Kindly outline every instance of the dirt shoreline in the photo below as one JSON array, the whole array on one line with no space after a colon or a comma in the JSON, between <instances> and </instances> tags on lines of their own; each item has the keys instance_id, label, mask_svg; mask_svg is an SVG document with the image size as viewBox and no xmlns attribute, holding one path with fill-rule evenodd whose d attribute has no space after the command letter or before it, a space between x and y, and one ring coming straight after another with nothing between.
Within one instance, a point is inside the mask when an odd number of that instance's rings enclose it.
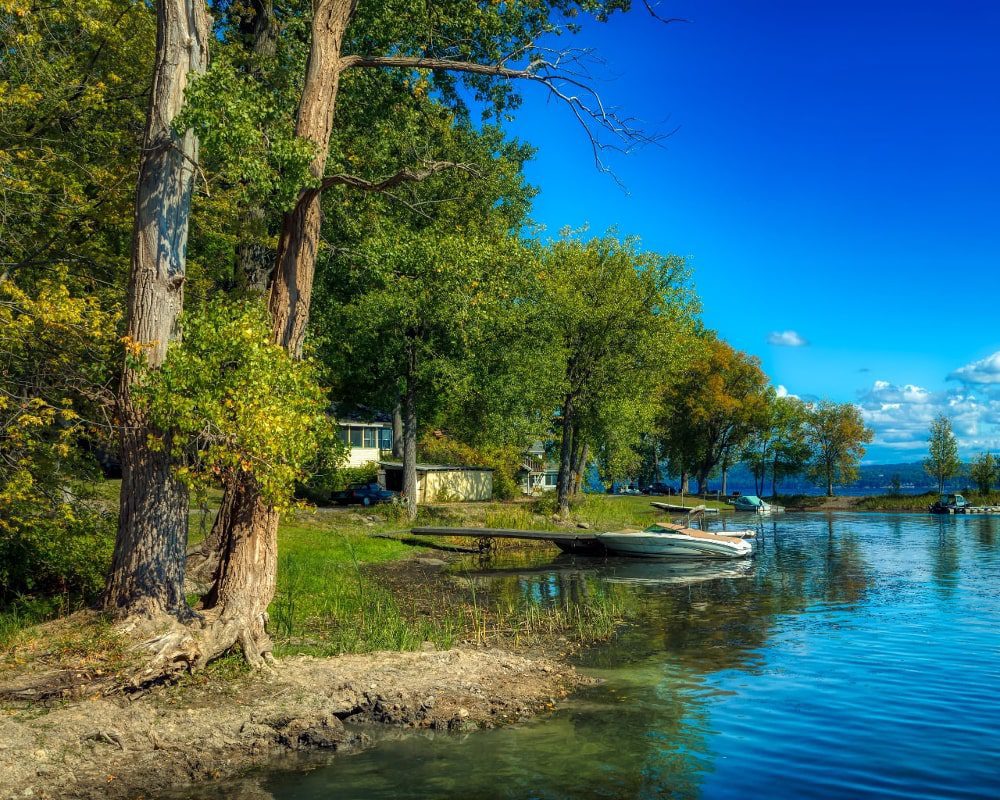
<instances>
[{"instance_id":1,"label":"dirt shoreline","mask_svg":"<svg viewBox=\"0 0 1000 800\"><path fill-rule=\"evenodd\" d=\"M49 708L36 705L0 708L0 798L146 798L175 791L183 785L238 776L250 768L272 762L285 753L312 749L338 753L363 748L371 742L353 723L442 730L471 730L508 724L549 709L574 688L592 682L567 665L545 658L528 658L498 649L462 648L443 651L398 652L318 658L300 657L283 658L272 673L197 687L187 686L167 688L132 702L122 698L65 701Z\"/></svg>"}]
</instances>

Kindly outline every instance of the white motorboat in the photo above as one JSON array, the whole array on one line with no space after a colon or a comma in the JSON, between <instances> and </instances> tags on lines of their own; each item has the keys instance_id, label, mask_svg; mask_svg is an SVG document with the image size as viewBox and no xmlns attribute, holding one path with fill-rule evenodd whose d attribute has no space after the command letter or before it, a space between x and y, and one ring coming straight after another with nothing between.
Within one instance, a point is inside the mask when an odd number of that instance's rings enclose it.
<instances>
[{"instance_id":1,"label":"white motorboat","mask_svg":"<svg viewBox=\"0 0 1000 800\"><path fill-rule=\"evenodd\" d=\"M752 531L742 531L718 533L702 531L680 525L656 524L644 530L625 530L595 534L598 541L609 554L638 557L679 558L739 558L751 555L753 551L752 545L747 539L754 535Z\"/></svg>"}]
</instances>

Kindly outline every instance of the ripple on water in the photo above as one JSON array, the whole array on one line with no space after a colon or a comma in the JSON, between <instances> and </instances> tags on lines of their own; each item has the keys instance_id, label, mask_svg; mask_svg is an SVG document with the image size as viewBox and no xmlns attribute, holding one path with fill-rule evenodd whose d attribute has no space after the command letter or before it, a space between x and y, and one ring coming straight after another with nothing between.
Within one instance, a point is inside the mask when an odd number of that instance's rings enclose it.
<instances>
[{"instance_id":1,"label":"ripple on water","mask_svg":"<svg viewBox=\"0 0 1000 800\"><path fill-rule=\"evenodd\" d=\"M307 773L272 776L266 786L277 799L462 797L467 798L703 798L714 800L757 798L1000 798L1000 519L944 519L921 515L788 515L762 524L756 564L716 579L697 570L641 569L630 584L628 567L556 566L551 574L496 577L549 600L564 590L581 599L612 585L639 612L640 622L581 658L581 667L606 680L549 717L513 728L464 736L412 736L385 741L378 748Z\"/></svg>"}]
</instances>

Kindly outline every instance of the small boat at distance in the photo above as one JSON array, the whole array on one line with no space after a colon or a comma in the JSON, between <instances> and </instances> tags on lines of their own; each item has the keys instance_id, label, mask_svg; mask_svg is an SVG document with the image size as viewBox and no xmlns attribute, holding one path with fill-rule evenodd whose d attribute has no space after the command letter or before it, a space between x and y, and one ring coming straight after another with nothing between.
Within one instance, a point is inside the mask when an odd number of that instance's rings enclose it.
<instances>
[{"instance_id":1,"label":"small boat at distance","mask_svg":"<svg viewBox=\"0 0 1000 800\"><path fill-rule=\"evenodd\" d=\"M735 498L732 502L735 511L762 514L782 513L785 509L783 507L767 503L757 496L751 495L742 495Z\"/></svg>"}]
</instances>

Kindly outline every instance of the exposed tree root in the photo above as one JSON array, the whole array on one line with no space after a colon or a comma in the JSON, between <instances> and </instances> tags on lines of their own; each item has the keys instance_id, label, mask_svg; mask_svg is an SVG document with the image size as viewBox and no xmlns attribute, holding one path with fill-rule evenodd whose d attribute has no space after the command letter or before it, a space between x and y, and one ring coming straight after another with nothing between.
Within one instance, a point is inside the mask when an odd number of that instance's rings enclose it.
<instances>
[{"instance_id":1,"label":"exposed tree root","mask_svg":"<svg viewBox=\"0 0 1000 800\"><path fill-rule=\"evenodd\" d=\"M269 670L275 663L272 652L272 642L265 629L267 619L246 620L236 616L220 616L211 610L203 613L194 624L186 625L172 620L155 635L143 638L132 647L142 663L125 680L123 688L126 693L142 691L153 686L176 681L180 676L202 670L208 663L237 648L252 669Z\"/></svg>"}]
</instances>

